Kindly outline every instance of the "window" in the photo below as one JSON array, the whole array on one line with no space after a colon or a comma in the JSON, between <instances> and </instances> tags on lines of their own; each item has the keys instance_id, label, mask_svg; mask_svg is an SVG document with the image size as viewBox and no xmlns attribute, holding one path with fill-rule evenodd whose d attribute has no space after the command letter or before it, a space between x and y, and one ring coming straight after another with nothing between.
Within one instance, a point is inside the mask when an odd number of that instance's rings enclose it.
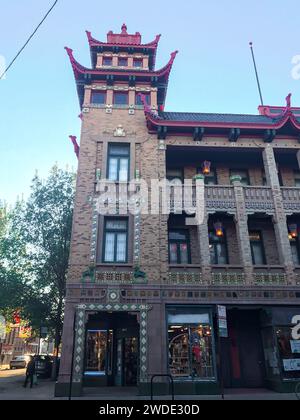
<instances>
[{"instance_id":1,"label":"window","mask_svg":"<svg viewBox=\"0 0 300 420\"><path fill-rule=\"evenodd\" d=\"M290 242L292 254L294 265L300 265L300 252L299 239L298 237L296 238L290 238Z\"/></svg>"},{"instance_id":2,"label":"window","mask_svg":"<svg viewBox=\"0 0 300 420\"><path fill-rule=\"evenodd\" d=\"M120 57L118 60L118 65L123 67L127 67L128 65L128 59L126 58Z\"/></svg>"},{"instance_id":3,"label":"window","mask_svg":"<svg viewBox=\"0 0 300 420\"><path fill-rule=\"evenodd\" d=\"M190 264L190 255L189 236L188 231L180 230L171 230L169 233L169 260L171 264Z\"/></svg>"},{"instance_id":4,"label":"window","mask_svg":"<svg viewBox=\"0 0 300 420\"><path fill-rule=\"evenodd\" d=\"M179 180L182 182L183 182L183 170L179 168L180 169L175 168L177 169L167 169L166 176L168 181Z\"/></svg>"},{"instance_id":5,"label":"window","mask_svg":"<svg viewBox=\"0 0 300 420\"><path fill-rule=\"evenodd\" d=\"M125 144L110 144L108 150L108 169L107 178L112 181L119 182L127 182L129 179L129 166L130 150L130 146Z\"/></svg>"},{"instance_id":6,"label":"window","mask_svg":"<svg viewBox=\"0 0 300 420\"><path fill-rule=\"evenodd\" d=\"M112 66L112 57L103 57L103 65L106 66Z\"/></svg>"},{"instance_id":7,"label":"window","mask_svg":"<svg viewBox=\"0 0 300 420\"><path fill-rule=\"evenodd\" d=\"M141 59L134 59L133 62L133 66L136 68L142 68L143 66L143 60Z\"/></svg>"},{"instance_id":8,"label":"window","mask_svg":"<svg viewBox=\"0 0 300 420\"><path fill-rule=\"evenodd\" d=\"M142 106L143 105L140 95L139 96L136 92L135 99L135 104L139 106ZM148 94L144 94L147 105L151 105L151 98L150 94L146 93Z\"/></svg>"},{"instance_id":9,"label":"window","mask_svg":"<svg viewBox=\"0 0 300 420\"><path fill-rule=\"evenodd\" d=\"M300 188L300 171L296 171L295 169L294 173L295 187Z\"/></svg>"},{"instance_id":10,"label":"window","mask_svg":"<svg viewBox=\"0 0 300 420\"><path fill-rule=\"evenodd\" d=\"M169 373L176 379L182 378L199 380L213 378L214 376L214 366L213 343L212 337L213 335L210 313L202 313L193 308L181 309L175 308L168 311L168 338L169 346L168 350L169 360Z\"/></svg>"},{"instance_id":11,"label":"window","mask_svg":"<svg viewBox=\"0 0 300 420\"><path fill-rule=\"evenodd\" d=\"M127 105L128 103L128 93L126 92L115 92L114 95L114 105Z\"/></svg>"},{"instance_id":12,"label":"window","mask_svg":"<svg viewBox=\"0 0 300 420\"><path fill-rule=\"evenodd\" d=\"M222 237L216 236L215 231L211 231L209 234L209 242L210 254L211 264L214 265L225 265L229 264L226 240L225 232Z\"/></svg>"},{"instance_id":13,"label":"window","mask_svg":"<svg viewBox=\"0 0 300 420\"><path fill-rule=\"evenodd\" d=\"M92 95L91 100L92 104L97 104L102 105L106 103L106 92L92 92Z\"/></svg>"},{"instance_id":14,"label":"window","mask_svg":"<svg viewBox=\"0 0 300 420\"><path fill-rule=\"evenodd\" d=\"M266 263L265 255L264 251L264 247L262 239L261 233L256 231L251 231L253 232L249 232L250 246L251 246L252 260L254 265L265 265Z\"/></svg>"},{"instance_id":15,"label":"window","mask_svg":"<svg viewBox=\"0 0 300 420\"><path fill-rule=\"evenodd\" d=\"M231 170L230 171L230 176L239 176L241 177L241 181L242 185L247 186L249 186L250 185L249 174L247 170L241 169L233 169Z\"/></svg>"},{"instance_id":16,"label":"window","mask_svg":"<svg viewBox=\"0 0 300 420\"><path fill-rule=\"evenodd\" d=\"M128 221L123 219L105 219L104 238L104 263L127 263L127 253L128 231Z\"/></svg>"}]
</instances>

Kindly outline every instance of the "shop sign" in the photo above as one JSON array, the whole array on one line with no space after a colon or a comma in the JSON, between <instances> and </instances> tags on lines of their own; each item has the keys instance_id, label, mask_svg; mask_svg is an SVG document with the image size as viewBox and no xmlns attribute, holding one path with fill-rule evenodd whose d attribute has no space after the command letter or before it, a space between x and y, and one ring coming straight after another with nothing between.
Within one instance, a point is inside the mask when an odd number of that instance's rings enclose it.
<instances>
[{"instance_id":1,"label":"shop sign","mask_svg":"<svg viewBox=\"0 0 300 420\"><path fill-rule=\"evenodd\" d=\"M294 354L298 354L299 353L300 355L300 340L292 340L290 341L292 353Z\"/></svg>"},{"instance_id":2,"label":"shop sign","mask_svg":"<svg viewBox=\"0 0 300 420\"><path fill-rule=\"evenodd\" d=\"M292 336L294 340L300 340L300 315L296 316L294 316L292 320L292 324L295 325L292 329Z\"/></svg>"},{"instance_id":3,"label":"shop sign","mask_svg":"<svg viewBox=\"0 0 300 420\"><path fill-rule=\"evenodd\" d=\"M228 338L228 332L227 317L227 313L226 306L224 306L218 305L217 308L218 318L218 322L219 336L223 338Z\"/></svg>"},{"instance_id":4,"label":"shop sign","mask_svg":"<svg viewBox=\"0 0 300 420\"><path fill-rule=\"evenodd\" d=\"M286 359L284 360L283 361L284 371L289 372L296 371L300 371L300 359Z\"/></svg>"}]
</instances>

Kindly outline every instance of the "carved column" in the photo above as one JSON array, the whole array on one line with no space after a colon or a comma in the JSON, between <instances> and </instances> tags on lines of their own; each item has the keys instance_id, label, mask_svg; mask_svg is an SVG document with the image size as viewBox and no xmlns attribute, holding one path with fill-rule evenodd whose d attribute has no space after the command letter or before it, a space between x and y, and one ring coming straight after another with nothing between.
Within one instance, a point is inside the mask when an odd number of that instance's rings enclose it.
<instances>
[{"instance_id":1,"label":"carved column","mask_svg":"<svg viewBox=\"0 0 300 420\"><path fill-rule=\"evenodd\" d=\"M246 210L244 195L244 191L243 187L241 183L241 177L238 176L230 178L234 188L235 199L236 205L236 215L235 219L237 238L238 245L241 261L244 269L246 284L253 284L253 263L252 258L251 247L249 238L248 221L248 216Z\"/></svg>"},{"instance_id":2,"label":"carved column","mask_svg":"<svg viewBox=\"0 0 300 420\"><path fill-rule=\"evenodd\" d=\"M211 264L209 246L209 237L208 220L208 216L206 213L202 224L198 225L197 230L198 228L198 236L200 251L200 260L202 271L202 280L208 284L212 283L211 282Z\"/></svg>"},{"instance_id":3,"label":"carved column","mask_svg":"<svg viewBox=\"0 0 300 420\"><path fill-rule=\"evenodd\" d=\"M263 157L265 172L268 183L272 190L275 211L274 224L275 235L280 259L280 264L285 266L285 270L288 277L288 284L295 284L295 277L293 259L288 233L287 220L284 208L277 167L272 146L269 144L264 148Z\"/></svg>"}]
</instances>

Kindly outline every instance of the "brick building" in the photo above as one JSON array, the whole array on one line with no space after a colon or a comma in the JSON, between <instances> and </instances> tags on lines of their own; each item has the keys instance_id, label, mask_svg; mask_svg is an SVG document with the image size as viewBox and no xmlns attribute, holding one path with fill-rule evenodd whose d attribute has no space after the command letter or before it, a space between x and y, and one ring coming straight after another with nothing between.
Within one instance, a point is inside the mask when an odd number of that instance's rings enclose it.
<instances>
[{"instance_id":1,"label":"brick building","mask_svg":"<svg viewBox=\"0 0 300 420\"><path fill-rule=\"evenodd\" d=\"M66 306L60 374L56 389L56 395L66 395L70 379L72 352L74 342L73 393L80 396L85 386L138 386L140 393L148 393L151 374L172 374L177 393L218 393L221 374L226 387L267 387L281 391L291 389L300 377L299 344L291 337L292 318L300 312L300 247L300 108L292 108L290 95L284 107L260 106L258 115L241 115L165 112L164 108L169 78L176 52L161 70L154 69L159 37L147 44L143 44L139 33L131 35L124 24L120 34L108 33L106 42L97 41L87 32L92 64L91 68L84 67L75 60L72 50L67 49L75 77L82 115L82 127ZM204 187L205 201L204 223L196 225L194 215L175 211L172 193L170 214L122 214L108 215L98 214L96 203L100 193L99 183L106 178L119 186L134 180L137 189L142 179L149 185L153 179L179 182L185 180ZM227 306L227 334L221 339L217 314L217 305ZM167 391L166 382L159 380L161 392ZM73 338L74 318L76 334Z\"/></svg>"}]
</instances>

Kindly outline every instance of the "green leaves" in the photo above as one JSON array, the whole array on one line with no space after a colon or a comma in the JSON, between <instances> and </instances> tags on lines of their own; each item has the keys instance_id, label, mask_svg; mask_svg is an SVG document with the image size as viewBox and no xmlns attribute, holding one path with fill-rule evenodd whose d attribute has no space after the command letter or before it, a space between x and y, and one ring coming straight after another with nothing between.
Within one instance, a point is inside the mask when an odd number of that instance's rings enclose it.
<instances>
[{"instance_id":1,"label":"green leaves","mask_svg":"<svg viewBox=\"0 0 300 420\"><path fill-rule=\"evenodd\" d=\"M37 330L42 325L47 326L56 338L59 345L61 333L65 293L66 276L68 264L71 235L74 193L75 187L75 175L54 165L47 179L43 181L37 174L32 181L31 194L27 202L19 201L12 210L8 210L3 206L0 210L0 311L8 311L12 308L20 308L22 317L27 319L31 326Z\"/></svg>"}]
</instances>

